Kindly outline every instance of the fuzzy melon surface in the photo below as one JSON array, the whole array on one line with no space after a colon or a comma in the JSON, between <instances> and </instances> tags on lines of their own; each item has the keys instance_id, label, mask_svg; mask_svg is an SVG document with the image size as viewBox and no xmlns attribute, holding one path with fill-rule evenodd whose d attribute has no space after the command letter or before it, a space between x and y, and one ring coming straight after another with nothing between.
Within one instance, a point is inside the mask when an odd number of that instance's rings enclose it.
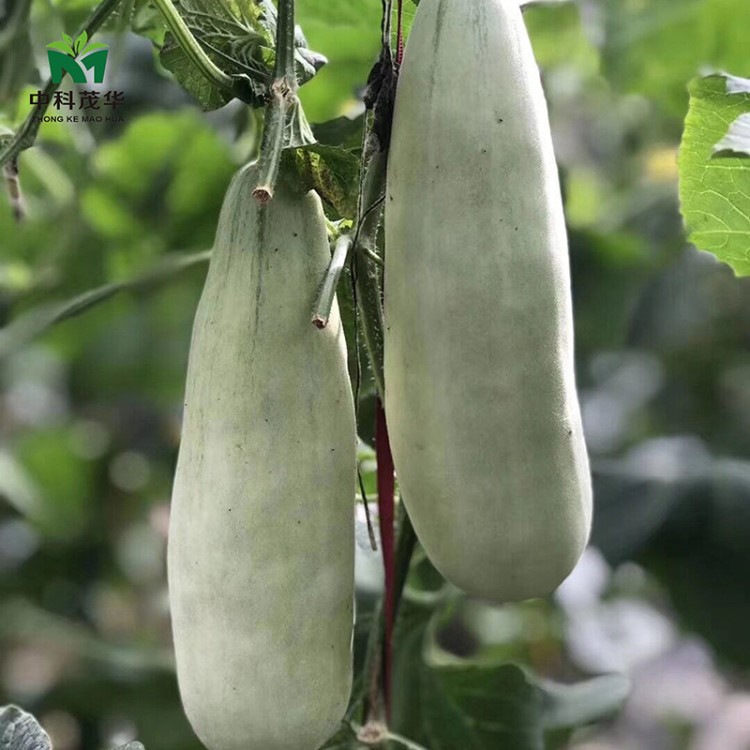
<instances>
[{"instance_id":1,"label":"fuzzy melon surface","mask_svg":"<svg viewBox=\"0 0 750 750\"><path fill-rule=\"evenodd\" d=\"M182 440L173 491L168 552L169 589L179 685L184 707L194 730L209 750L315 750L335 731L347 707L351 687L353 606L353 541L356 433L344 338L336 306L328 330L315 332L310 323L311 312L330 257L321 205L315 193L297 197L280 185L273 201L262 209L250 195L257 182L252 165L234 177L224 202L208 276L195 318L188 370Z\"/></svg>"},{"instance_id":2,"label":"fuzzy melon surface","mask_svg":"<svg viewBox=\"0 0 750 750\"><path fill-rule=\"evenodd\" d=\"M586 545L591 526L591 483L574 375L572 310L566 230L546 105L539 74L516 0L421 0L407 45L396 100L386 199L385 338L386 405L394 459L403 496L421 543L436 566L448 579L472 595L499 601L517 600L550 594L572 570Z\"/></svg>"}]
</instances>

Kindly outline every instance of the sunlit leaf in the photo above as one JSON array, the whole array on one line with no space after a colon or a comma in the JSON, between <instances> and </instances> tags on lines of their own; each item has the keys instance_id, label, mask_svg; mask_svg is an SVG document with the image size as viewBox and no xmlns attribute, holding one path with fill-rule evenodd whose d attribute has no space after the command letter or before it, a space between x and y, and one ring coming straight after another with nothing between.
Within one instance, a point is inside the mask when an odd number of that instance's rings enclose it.
<instances>
[{"instance_id":1,"label":"sunlit leaf","mask_svg":"<svg viewBox=\"0 0 750 750\"><path fill-rule=\"evenodd\" d=\"M694 80L690 85L691 102L680 151L680 193L682 212L688 227L690 239L699 249L714 253L719 259L729 264L738 275L750 275L750 159L723 151L716 153L715 148L725 138L737 119L750 113L750 93L728 93L726 79L721 75Z\"/></svg>"}]
</instances>

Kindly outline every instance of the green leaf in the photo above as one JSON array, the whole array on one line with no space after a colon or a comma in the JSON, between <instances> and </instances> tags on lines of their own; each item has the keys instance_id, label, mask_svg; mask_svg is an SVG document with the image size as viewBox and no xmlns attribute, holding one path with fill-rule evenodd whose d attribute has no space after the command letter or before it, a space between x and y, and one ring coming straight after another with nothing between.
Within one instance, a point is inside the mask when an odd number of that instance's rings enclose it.
<instances>
[{"instance_id":1,"label":"green leaf","mask_svg":"<svg viewBox=\"0 0 750 750\"><path fill-rule=\"evenodd\" d=\"M198 101L203 111L211 111L221 108L232 100L231 94L216 86L210 81L196 68L170 33L165 36L164 43L159 54L159 59L164 68L171 72L180 86ZM257 91L258 106L260 106L261 91Z\"/></svg>"},{"instance_id":2,"label":"green leaf","mask_svg":"<svg viewBox=\"0 0 750 750\"><path fill-rule=\"evenodd\" d=\"M429 608L406 601L397 626L394 660L394 690L393 729L427 748L460 748L464 750L495 750L507 747L516 750L543 750L542 697L537 687L522 669L514 664L484 665L458 660L442 651L434 642L435 627L444 615Z\"/></svg>"},{"instance_id":3,"label":"green leaf","mask_svg":"<svg viewBox=\"0 0 750 750\"><path fill-rule=\"evenodd\" d=\"M48 735L32 715L13 705L0 708L0 750L51 750L52 746Z\"/></svg>"},{"instance_id":4,"label":"green leaf","mask_svg":"<svg viewBox=\"0 0 750 750\"><path fill-rule=\"evenodd\" d=\"M72 57L75 57L75 54L71 47L64 42L56 41L46 45L48 49L53 49L61 52Z\"/></svg>"},{"instance_id":5,"label":"green leaf","mask_svg":"<svg viewBox=\"0 0 750 750\"><path fill-rule=\"evenodd\" d=\"M294 167L305 190L315 189L325 203L333 209L336 218L347 218L352 219L356 218L359 174L359 157L357 153L339 147L316 144L295 151L292 157Z\"/></svg>"},{"instance_id":6,"label":"green leaf","mask_svg":"<svg viewBox=\"0 0 750 750\"><path fill-rule=\"evenodd\" d=\"M605 0L606 41L604 47L605 74L620 89L644 94L656 100L672 113L681 116L687 104L685 83L707 68L750 74L750 60L747 53L747 30L750 26L750 3L744 0L657 0Z\"/></svg>"},{"instance_id":7,"label":"green leaf","mask_svg":"<svg viewBox=\"0 0 750 750\"><path fill-rule=\"evenodd\" d=\"M710 252L731 266L738 275L750 275L750 160L726 152L716 153L715 148L727 135L733 123L741 116L750 113L750 93L729 93L726 78L722 76L711 76L694 80L690 85L690 110L687 117L679 157L681 209L689 230L689 238L699 249Z\"/></svg>"},{"instance_id":8,"label":"green leaf","mask_svg":"<svg viewBox=\"0 0 750 750\"><path fill-rule=\"evenodd\" d=\"M623 675L613 674L598 677L572 685L566 685L545 681L540 681L543 699L544 728L551 730L573 728L588 724L614 714L621 708L631 689L630 681Z\"/></svg>"},{"instance_id":9,"label":"green leaf","mask_svg":"<svg viewBox=\"0 0 750 750\"><path fill-rule=\"evenodd\" d=\"M80 52L80 56L83 57L96 50L108 48L107 44L96 42L94 42L89 44Z\"/></svg>"},{"instance_id":10,"label":"green leaf","mask_svg":"<svg viewBox=\"0 0 750 750\"><path fill-rule=\"evenodd\" d=\"M313 130L317 141L321 144L333 146L341 146L350 149L357 149L361 148L364 122L364 114L354 118L342 116L314 126Z\"/></svg>"},{"instance_id":11,"label":"green leaf","mask_svg":"<svg viewBox=\"0 0 750 750\"><path fill-rule=\"evenodd\" d=\"M481 662L460 659L442 650L435 639L439 624L453 611L450 604L437 611L406 599L397 626L394 659L393 729L427 748L460 748L468 750L495 750L506 747L515 750L543 750L545 733L573 728L607 717L619 709L629 690L629 680L619 675L609 675L570 685L564 685L541 679L523 667L508 661Z\"/></svg>"},{"instance_id":12,"label":"green leaf","mask_svg":"<svg viewBox=\"0 0 750 750\"><path fill-rule=\"evenodd\" d=\"M182 0L174 5L190 31L211 60L225 73L242 79L247 88L247 102L258 108L264 106L267 92L272 79L275 58L276 8L267 0L256 3L239 3L232 0ZM199 101L204 110L213 110L225 105L233 97L209 81L198 71L171 34L166 33L160 52L160 59L165 68L173 73L179 84ZM301 86L311 79L326 61L323 56L311 51L301 30L297 28L295 57L298 82ZM158 43L161 36L158 29L163 27L163 22L153 16L145 17L141 16L133 28Z\"/></svg>"},{"instance_id":13,"label":"green leaf","mask_svg":"<svg viewBox=\"0 0 750 750\"><path fill-rule=\"evenodd\" d=\"M423 672L422 687L424 698L424 718L430 739L435 745L472 750L495 750L501 747L511 747L515 750L544 750L542 722L542 700L537 688L520 667L512 664L498 666L461 665L437 667Z\"/></svg>"},{"instance_id":14,"label":"green leaf","mask_svg":"<svg viewBox=\"0 0 750 750\"><path fill-rule=\"evenodd\" d=\"M88 39L88 34L84 29L76 39L73 46L76 53L77 54L81 53L85 46Z\"/></svg>"}]
</instances>

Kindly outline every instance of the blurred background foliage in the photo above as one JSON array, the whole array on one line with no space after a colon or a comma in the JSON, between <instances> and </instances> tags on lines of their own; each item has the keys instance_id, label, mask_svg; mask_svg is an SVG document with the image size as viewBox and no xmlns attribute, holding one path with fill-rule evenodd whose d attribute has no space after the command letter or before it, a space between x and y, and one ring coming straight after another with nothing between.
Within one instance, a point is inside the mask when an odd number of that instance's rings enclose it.
<instances>
[{"instance_id":1,"label":"blurred background foliage","mask_svg":"<svg viewBox=\"0 0 750 750\"><path fill-rule=\"evenodd\" d=\"M400 625L394 729L430 746L428 727L456 705L446 668L515 662L528 670L494 671L482 689L497 698L492 710L505 717L502 696L532 694L533 686L557 681L541 698L519 699L509 714L542 716L549 747L609 750L748 750L750 740L750 282L688 244L678 208L677 152L689 103L688 81L716 69L750 78L747 48L750 8L746 0L585 0L527 7L525 13L548 94L571 243L580 394L595 476L596 520L591 548L554 600L495 608L447 594L422 556L414 564ZM179 435L182 390L192 319L206 267L199 261L182 271L124 293L20 347L10 347L0 363L0 704L16 702L39 716L58 750L98 750L138 738L151 750L199 748L181 712L172 668L164 561L170 488ZM6 200L0 201L0 324L5 325L85 290L138 277L160 263L210 248L227 180L257 145L257 119L236 102L207 115L168 77L148 40L126 29L148 23L149 4L133 0L100 37L112 47L106 87L125 91L124 123L44 124L36 147L23 153L19 167L28 217L19 225ZM313 123L361 114L360 94L379 45L380 0L298 0L298 16L311 46L331 61L300 94ZM29 91L38 89L46 42L75 27L90 10L89 0L35 0L11 42L0 34L0 126L14 128L26 113ZM598 683L590 683L573 720L555 699L561 684L612 672L628 675L633 687L619 716L590 726L579 707L594 704ZM359 646L382 577L362 527L358 528ZM363 443L365 485L374 492L374 456ZM496 735L477 747L522 748ZM16 6L6 0L4 21Z\"/></svg>"}]
</instances>

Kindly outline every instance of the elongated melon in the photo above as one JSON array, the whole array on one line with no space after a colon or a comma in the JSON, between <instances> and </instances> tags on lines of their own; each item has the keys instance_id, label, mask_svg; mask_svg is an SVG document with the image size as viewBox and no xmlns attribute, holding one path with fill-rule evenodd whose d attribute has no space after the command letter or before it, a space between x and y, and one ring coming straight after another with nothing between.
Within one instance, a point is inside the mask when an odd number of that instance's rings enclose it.
<instances>
[{"instance_id":1,"label":"elongated melon","mask_svg":"<svg viewBox=\"0 0 750 750\"><path fill-rule=\"evenodd\" d=\"M169 587L179 686L186 713L197 735L209 750L315 750L338 727L350 696L353 611L353 523L356 435L343 332L335 305L328 330L316 332L310 324L311 311L330 257L320 199L313 193L298 197L280 185L270 205L261 208L250 195L257 182L252 165L235 176L224 202L208 276L195 319L188 370L182 439L173 492L168 551Z\"/></svg>"},{"instance_id":2,"label":"elongated melon","mask_svg":"<svg viewBox=\"0 0 750 750\"><path fill-rule=\"evenodd\" d=\"M421 0L407 46L396 101L386 200L385 339L386 406L395 465L403 496L422 544L437 568L451 581L473 595L500 601L517 600L549 594L572 570L587 543L591 520L591 484L574 375L572 312L566 230L545 99L529 41L516 0Z\"/></svg>"}]
</instances>

